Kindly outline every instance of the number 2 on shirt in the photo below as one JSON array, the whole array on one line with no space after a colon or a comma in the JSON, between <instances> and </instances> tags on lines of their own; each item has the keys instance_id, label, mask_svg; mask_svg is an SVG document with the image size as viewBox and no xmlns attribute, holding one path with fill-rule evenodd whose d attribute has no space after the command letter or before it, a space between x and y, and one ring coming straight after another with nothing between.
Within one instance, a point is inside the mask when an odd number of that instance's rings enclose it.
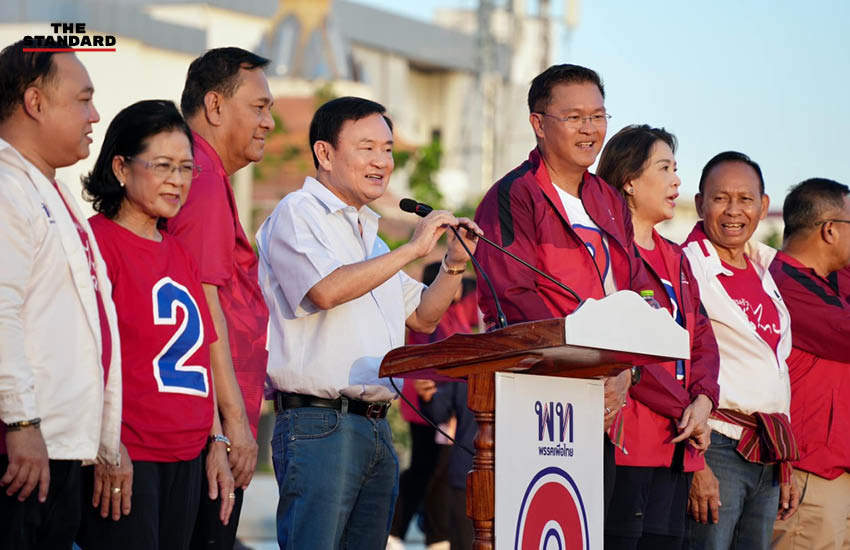
<instances>
[{"instance_id":1,"label":"number 2 on shirt","mask_svg":"<svg viewBox=\"0 0 850 550\"><path fill-rule=\"evenodd\" d=\"M168 277L164 277L155 284L152 291L154 320L154 325L175 325L177 321L177 307L182 308L184 312L182 323L169 341L153 360L153 372L160 392L177 393L206 397L209 391L207 369L202 366L185 365L186 360L204 343L204 329L198 306L193 297L186 288Z\"/></svg>"}]
</instances>

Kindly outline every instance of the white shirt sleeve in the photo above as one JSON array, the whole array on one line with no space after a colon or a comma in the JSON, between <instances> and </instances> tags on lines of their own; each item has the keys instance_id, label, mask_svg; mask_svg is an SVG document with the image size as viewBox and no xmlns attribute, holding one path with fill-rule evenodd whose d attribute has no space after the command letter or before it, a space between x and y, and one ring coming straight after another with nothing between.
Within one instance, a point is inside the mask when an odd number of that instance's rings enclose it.
<instances>
[{"instance_id":1,"label":"white shirt sleeve","mask_svg":"<svg viewBox=\"0 0 850 550\"><path fill-rule=\"evenodd\" d=\"M333 253L329 238L317 220L317 216L326 216L325 212L316 212L304 201L283 201L272 215L270 221L267 256L270 265L291 310L298 317L303 317L319 310L306 295L312 287L335 270L343 265Z\"/></svg>"},{"instance_id":2,"label":"white shirt sleeve","mask_svg":"<svg viewBox=\"0 0 850 550\"><path fill-rule=\"evenodd\" d=\"M405 313L405 320L418 308L421 299L422 292L428 287L410 276L402 270L399 273L400 278L401 276Z\"/></svg>"},{"instance_id":3,"label":"white shirt sleeve","mask_svg":"<svg viewBox=\"0 0 850 550\"><path fill-rule=\"evenodd\" d=\"M0 419L6 424L38 417L35 389L35 375L25 353L24 345L26 341L22 319L22 311L33 269L36 247L32 233L33 221L27 216L29 200L20 191L16 183L0 180L0 279Z\"/></svg>"}]
</instances>

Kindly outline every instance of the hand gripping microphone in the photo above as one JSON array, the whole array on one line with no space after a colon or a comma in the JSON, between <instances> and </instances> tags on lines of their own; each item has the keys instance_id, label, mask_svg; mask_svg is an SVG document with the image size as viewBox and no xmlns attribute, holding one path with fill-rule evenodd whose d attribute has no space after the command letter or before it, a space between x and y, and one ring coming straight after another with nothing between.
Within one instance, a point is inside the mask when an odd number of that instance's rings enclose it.
<instances>
[{"instance_id":1,"label":"hand gripping microphone","mask_svg":"<svg viewBox=\"0 0 850 550\"><path fill-rule=\"evenodd\" d=\"M497 315L497 322L500 328L504 328L508 326L506 318L502 310L498 296L489 277L480 265L459 234L455 227L450 227L458 240L466 251L475 267L487 284L493 297ZM425 218L434 208L422 203L419 203L413 199L405 198L400 201L399 206L403 211L417 214L419 216ZM479 235L480 240L484 238Z\"/></svg>"},{"instance_id":2,"label":"hand gripping microphone","mask_svg":"<svg viewBox=\"0 0 850 550\"><path fill-rule=\"evenodd\" d=\"M499 250L513 259L556 285L570 294L580 303L582 299L573 289L520 258L482 235L479 235L479 239L491 246ZM472 254L469 254L471 259L476 268L485 280L494 298L500 329L507 325L498 297L491 282L486 274ZM426 216L434 209L427 205L408 198L400 200L399 206L403 211L414 213L422 217ZM459 240L460 238L455 228L451 228L455 233ZM469 252L462 240L461 241L468 254Z\"/></svg>"}]
</instances>

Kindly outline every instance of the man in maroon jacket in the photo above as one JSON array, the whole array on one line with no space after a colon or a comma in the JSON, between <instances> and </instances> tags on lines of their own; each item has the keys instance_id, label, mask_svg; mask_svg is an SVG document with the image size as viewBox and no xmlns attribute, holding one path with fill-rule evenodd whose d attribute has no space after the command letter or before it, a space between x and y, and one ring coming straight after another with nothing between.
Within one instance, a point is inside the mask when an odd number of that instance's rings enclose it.
<instances>
[{"instance_id":1,"label":"man in maroon jacket","mask_svg":"<svg viewBox=\"0 0 850 550\"><path fill-rule=\"evenodd\" d=\"M790 312L793 348L787 362L791 381L791 422L800 452L800 460L795 464L794 477L804 497L796 515L787 520L778 520L774 527L774 548L840 548L850 546L850 532L846 529L850 518L850 438L846 435L850 422L850 302L845 298L850 290L844 268L850 263L850 187L831 180L817 178L807 180L794 187L786 198L783 209L785 227L783 248L776 256L770 267L770 271Z\"/></svg>"},{"instance_id":2,"label":"man in maroon jacket","mask_svg":"<svg viewBox=\"0 0 850 550\"><path fill-rule=\"evenodd\" d=\"M582 299L603 297L617 290L649 288L648 278L633 246L633 228L628 207L618 192L588 170L601 150L610 116L605 110L603 85L596 71L576 65L564 64L550 67L533 80L528 94L529 120L538 142L528 159L493 185L477 209L475 220L487 236L516 255L574 289ZM573 295L522 266L492 247L480 246L475 254L477 259L492 281L508 322L513 323L565 316L575 310L579 303ZM605 381L606 429L624 404L631 379L628 371ZM486 285L479 285L479 304L488 325L495 325L497 318L493 298ZM606 509L612 486L613 448L606 437Z\"/></svg>"}]
</instances>

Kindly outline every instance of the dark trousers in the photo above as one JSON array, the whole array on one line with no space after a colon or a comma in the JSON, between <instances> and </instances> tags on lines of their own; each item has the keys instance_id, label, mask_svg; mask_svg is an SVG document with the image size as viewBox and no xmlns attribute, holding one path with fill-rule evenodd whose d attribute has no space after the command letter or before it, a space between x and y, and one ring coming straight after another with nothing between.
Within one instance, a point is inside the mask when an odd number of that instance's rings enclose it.
<instances>
[{"instance_id":1,"label":"dark trousers","mask_svg":"<svg viewBox=\"0 0 850 550\"><path fill-rule=\"evenodd\" d=\"M201 456L192 460L170 463L139 461L133 463L133 489L130 514L115 521L111 517L101 518L99 507L92 507L94 466L83 468L82 483L83 521L76 541L83 550L183 550L188 548L198 508L201 478L203 474Z\"/></svg>"},{"instance_id":2,"label":"dark trousers","mask_svg":"<svg viewBox=\"0 0 850 550\"><path fill-rule=\"evenodd\" d=\"M7 496L5 487L0 489L0 546L5 550L50 550L71 548L80 520L80 461L60 460L49 460L50 484L47 500L43 503L38 502L38 485L24 502L18 502L17 495ZM0 455L0 478L4 474L8 466L8 455Z\"/></svg>"},{"instance_id":3,"label":"dark trousers","mask_svg":"<svg viewBox=\"0 0 850 550\"><path fill-rule=\"evenodd\" d=\"M607 517L609 509L614 492L614 488L616 480L616 476L615 447L607 435L604 435L603 454L603 473L604 507L604 517Z\"/></svg>"},{"instance_id":4,"label":"dark trousers","mask_svg":"<svg viewBox=\"0 0 850 550\"><path fill-rule=\"evenodd\" d=\"M605 530L604 547L609 550L682 550L686 531L686 509L692 474L665 467L641 467L617 466L617 470L614 497L605 520Z\"/></svg>"},{"instance_id":5,"label":"dark trousers","mask_svg":"<svg viewBox=\"0 0 850 550\"><path fill-rule=\"evenodd\" d=\"M472 550L474 535L474 530L472 520L466 515L466 489L454 488L451 489L452 494L449 505L451 518L452 528L449 540L451 550Z\"/></svg>"},{"instance_id":6,"label":"dark trousers","mask_svg":"<svg viewBox=\"0 0 850 550\"><path fill-rule=\"evenodd\" d=\"M409 468L402 472L399 479L399 494L395 507L390 533L392 535L404 539L412 518L420 509L437 467L440 446L435 443L435 430L430 426L413 423L409 423L411 438L411 460ZM446 540L445 532L438 534L434 533L426 506L425 536L427 544Z\"/></svg>"},{"instance_id":7,"label":"dark trousers","mask_svg":"<svg viewBox=\"0 0 850 550\"><path fill-rule=\"evenodd\" d=\"M215 501L209 498L209 486L207 477L205 473L201 476L200 493L200 503L190 547L191 550L233 550L243 501L243 489L237 488L234 492L236 496L233 509L227 525L223 525L219 518L221 498L227 498L227 495L220 495ZM201 454L202 464L206 464L206 450Z\"/></svg>"}]
</instances>

